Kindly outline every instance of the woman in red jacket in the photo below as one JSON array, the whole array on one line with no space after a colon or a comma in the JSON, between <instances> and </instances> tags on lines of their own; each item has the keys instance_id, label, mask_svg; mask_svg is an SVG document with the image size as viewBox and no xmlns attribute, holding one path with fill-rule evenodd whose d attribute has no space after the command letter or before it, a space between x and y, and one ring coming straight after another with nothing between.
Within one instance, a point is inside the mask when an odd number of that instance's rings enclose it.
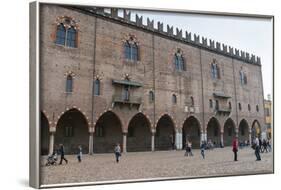
<instances>
[{"instance_id":1,"label":"woman in red jacket","mask_svg":"<svg viewBox=\"0 0 281 190\"><path fill-rule=\"evenodd\" d=\"M234 161L239 161L237 159L238 145L238 140L236 136L234 139L233 137L232 145L232 149L234 153Z\"/></svg>"}]
</instances>

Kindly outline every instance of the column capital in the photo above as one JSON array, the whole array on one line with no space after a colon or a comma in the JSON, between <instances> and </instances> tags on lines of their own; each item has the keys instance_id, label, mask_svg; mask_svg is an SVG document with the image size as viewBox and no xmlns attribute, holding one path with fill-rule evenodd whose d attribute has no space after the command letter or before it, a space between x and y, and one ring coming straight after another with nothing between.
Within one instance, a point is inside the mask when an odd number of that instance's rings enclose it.
<instances>
[{"instance_id":1,"label":"column capital","mask_svg":"<svg viewBox=\"0 0 281 190\"><path fill-rule=\"evenodd\" d=\"M56 127L50 127L49 130L50 133L55 133L56 131Z\"/></svg>"},{"instance_id":2,"label":"column capital","mask_svg":"<svg viewBox=\"0 0 281 190\"><path fill-rule=\"evenodd\" d=\"M95 131L93 127L89 127L89 133L94 133L94 131Z\"/></svg>"}]
</instances>

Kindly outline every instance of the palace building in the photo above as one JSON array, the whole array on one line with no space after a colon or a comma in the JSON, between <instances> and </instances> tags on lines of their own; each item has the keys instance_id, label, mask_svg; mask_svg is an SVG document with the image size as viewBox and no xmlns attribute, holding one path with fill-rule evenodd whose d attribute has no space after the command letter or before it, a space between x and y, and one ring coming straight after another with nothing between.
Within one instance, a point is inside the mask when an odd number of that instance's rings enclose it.
<instances>
[{"instance_id":1,"label":"palace building","mask_svg":"<svg viewBox=\"0 0 281 190\"><path fill-rule=\"evenodd\" d=\"M169 150L173 141L176 149L182 149L187 140L191 140L194 148L199 147L201 141L211 141L218 145L230 146L235 135L241 141L251 141L253 137L260 136L262 131L266 130L264 122L264 105L263 88L260 58L245 52L191 33L187 31L184 36L182 30L168 25L165 31L166 26L159 21L155 26L153 20L147 19L147 23L143 24L143 17L136 15L135 22L131 17L131 13L124 9L123 16L119 16L117 8L112 9L108 12L101 8L66 6L43 4L40 10L40 66L41 154L47 154L53 151L58 144L64 144L66 153L71 154L76 153L78 145L82 145L84 153L101 153L112 152L115 144L120 142L123 152Z\"/></svg>"}]
</instances>

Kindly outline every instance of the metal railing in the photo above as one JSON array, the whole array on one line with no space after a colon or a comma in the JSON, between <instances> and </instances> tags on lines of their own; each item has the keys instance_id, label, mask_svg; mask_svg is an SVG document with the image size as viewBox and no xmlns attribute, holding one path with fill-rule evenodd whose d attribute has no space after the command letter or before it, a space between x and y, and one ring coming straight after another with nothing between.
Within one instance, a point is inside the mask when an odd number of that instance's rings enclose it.
<instances>
[{"instance_id":1,"label":"metal railing","mask_svg":"<svg viewBox=\"0 0 281 190\"><path fill-rule=\"evenodd\" d=\"M142 100L143 99L139 96L133 96L131 95L127 97L125 97L121 95L113 95L113 103L122 103L127 104L125 103L130 104L141 104Z\"/></svg>"}]
</instances>

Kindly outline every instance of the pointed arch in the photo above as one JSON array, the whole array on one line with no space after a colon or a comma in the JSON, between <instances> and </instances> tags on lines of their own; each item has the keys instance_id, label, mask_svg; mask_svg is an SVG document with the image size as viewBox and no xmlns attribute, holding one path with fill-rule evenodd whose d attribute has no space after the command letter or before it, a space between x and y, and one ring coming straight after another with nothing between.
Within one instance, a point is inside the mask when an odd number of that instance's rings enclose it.
<instances>
[{"instance_id":1,"label":"pointed arch","mask_svg":"<svg viewBox=\"0 0 281 190\"><path fill-rule=\"evenodd\" d=\"M161 117L158 121L156 126L155 143L155 149L161 150L165 150L174 149L175 143L175 124L171 116L167 114L165 114L161 116Z\"/></svg>"},{"instance_id":2,"label":"pointed arch","mask_svg":"<svg viewBox=\"0 0 281 190\"><path fill-rule=\"evenodd\" d=\"M233 139L236 135L236 127L235 122L231 119L233 118L229 118L225 121L224 126L224 131L223 136L224 146L230 146L232 145L232 141Z\"/></svg>"},{"instance_id":3,"label":"pointed arch","mask_svg":"<svg viewBox=\"0 0 281 190\"><path fill-rule=\"evenodd\" d=\"M252 138L259 137L257 138L261 138L261 134L262 130L261 132L261 126L259 121L258 120L254 120L252 124L251 130L252 136Z\"/></svg>"},{"instance_id":4,"label":"pointed arch","mask_svg":"<svg viewBox=\"0 0 281 190\"><path fill-rule=\"evenodd\" d=\"M248 145L250 138L249 140L249 135L250 129L248 123L246 119L242 119L239 124L239 135L238 133L239 142L244 142L244 144L246 140Z\"/></svg>"},{"instance_id":5,"label":"pointed arch","mask_svg":"<svg viewBox=\"0 0 281 190\"><path fill-rule=\"evenodd\" d=\"M207 126L207 135L208 141L212 141L214 144L215 145L221 144L220 143L220 137L221 131L221 127L218 120L214 117L213 117L209 119Z\"/></svg>"},{"instance_id":6,"label":"pointed arch","mask_svg":"<svg viewBox=\"0 0 281 190\"><path fill-rule=\"evenodd\" d=\"M182 128L182 133L183 137L182 139L183 145L183 149L185 146L187 141L191 141L192 143L192 147L195 148L199 148L200 146L200 140L201 128L199 120L194 116L189 116L184 122Z\"/></svg>"},{"instance_id":7,"label":"pointed arch","mask_svg":"<svg viewBox=\"0 0 281 190\"><path fill-rule=\"evenodd\" d=\"M89 137L88 133L89 129L89 125L88 124L87 119L83 113L79 110L75 108L72 108L62 114L59 119L57 123L55 137L55 142L58 146L58 144L63 144L65 148L65 153L68 154L76 154L79 145L82 146L83 153L88 153L88 149Z\"/></svg>"},{"instance_id":8,"label":"pointed arch","mask_svg":"<svg viewBox=\"0 0 281 190\"><path fill-rule=\"evenodd\" d=\"M149 120L143 113L139 112L132 117L128 125L127 145L127 150L128 152L133 151L150 151L151 149L151 124Z\"/></svg>"},{"instance_id":9,"label":"pointed arch","mask_svg":"<svg viewBox=\"0 0 281 190\"><path fill-rule=\"evenodd\" d=\"M95 125L95 132L94 143L93 151L96 153L105 153L112 152L113 149L116 144L117 143L122 144L122 132L123 126L122 128L122 123L118 115L112 111L106 111L99 117Z\"/></svg>"}]
</instances>

